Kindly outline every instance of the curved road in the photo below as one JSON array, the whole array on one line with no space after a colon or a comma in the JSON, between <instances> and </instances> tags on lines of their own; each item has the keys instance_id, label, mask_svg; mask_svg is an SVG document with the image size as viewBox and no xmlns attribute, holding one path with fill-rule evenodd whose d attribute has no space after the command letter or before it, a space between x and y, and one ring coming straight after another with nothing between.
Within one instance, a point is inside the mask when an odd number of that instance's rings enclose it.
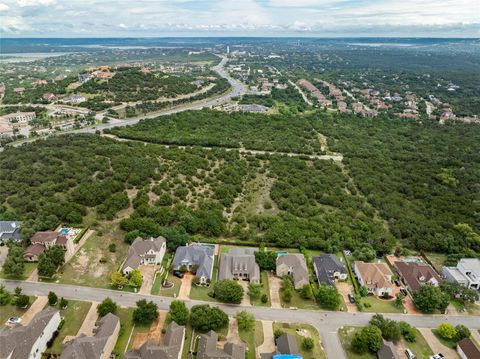
<instances>
[{"instance_id":1,"label":"curved road","mask_svg":"<svg viewBox=\"0 0 480 359\"><path fill-rule=\"evenodd\" d=\"M328 358L346 358L338 338L337 331L339 327L347 325L352 326L366 326L371 318L372 313L355 313L302 310L279 309L262 307L246 307L191 300L186 303L188 307L198 304L216 304L229 315L234 315L240 310L245 310L253 314L257 319L284 322L297 322L311 324L319 330L324 348ZM9 291L13 291L17 286L22 288L23 292L30 295L48 295L48 291L53 291L60 297L72 300L80 300L101 302L104 298L109 297L122 306L133 307L138 300L145 299L154 301L161 310L168 310L171 302L174 298L149 295L143 295L99 288L95 288L63 284L5 280L0 280L0 285L4 285ZM480 329L480 316L415 315L393 314L386 314L383 316L396 320L403 320L414 326L424 328L434 328L444 322L449 322L454 325L462 324L472 329Z\"/></svg>"}]
</instances>

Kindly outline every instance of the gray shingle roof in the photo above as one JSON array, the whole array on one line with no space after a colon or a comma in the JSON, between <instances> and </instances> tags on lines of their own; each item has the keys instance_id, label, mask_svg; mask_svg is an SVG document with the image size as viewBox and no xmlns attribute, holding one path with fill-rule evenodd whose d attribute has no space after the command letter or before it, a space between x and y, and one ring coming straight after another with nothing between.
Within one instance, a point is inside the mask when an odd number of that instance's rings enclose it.
<instances>
[{"instance_id":1,"label":"gray shingle roof","mask_svg":"<svg viewBox=\"0 0 480 359\"><path fill-rule=\"evenodd\" d=\"M293 279L295 286L299 282L303 280L309 281L309 277L308 270L306 264L305 258L303 254L297 253L290 253L278 257L276 261L277 266L284 264L293 268Z\"/></svg>"},{"instance_id":2,"label":"gray shingle roof","mask_svg":"<svg viewBox=\"0 0 480 359\"><path fill-rule=\"evenodd\" d=\"M223 349L217 348L218 333L212 331L201 335L198 341L197 355L197 359L245 359L245 347L231 343L226 343Z\"/></svg>"},{"instance_id":3,"label":"gray shingle roof","mask_svg":"<svg viewBox=\"0 0 480 359\"><path fill-rule=\"evenodd\" d=\"M24 326L18 325L11 328L4 328L0 330L0 358L21 359L28 358L30 351L37 340L42 334L45 329L52 319L54 315L59 311L51 307L49 307L36 314L35 317L28 323L30 324Z\"/></svg>"},{"instance_id":4,"label":"gray shingle roof","mask_svg":"<svg viewBox=\"0 0 480 359\"><path fill-rule=\"evenodd\" d=\"M251 281L258 281L260 278L260 269L255 260L255 256L254 253L259 249L249 248L231 248L228 254L222 254L220 258L219 277L220 280L234 278L234 274L240 274L247 273Z\"/></svg>"},{"instance_id":5,"label":"gray shingle roof","mask_svg":"<svg viewBox=\"0 0 480 359\"><path fill-rule=\"evenodd\" d=\"M213 249L204 246L194 245L189 246L182 246L177 248L173 261L173 265L175 268L184 265L194 265L198 266L196 274L199 277L203 277L211 279L211 275L213 266L214 253Z\"/></svg>"},{"instance_id":6,"label":"gray shingle roof","mask_svg":"<svg viewBox=\"0 0 480 359\"><path fill-rule=\"evenodd\" d=\"M164 339L164 342L162 346L158 346L151 342L144 343L140 348L128 352L122 357L125 359L177 359L179 353L182 348L182 343L184 339L185 331L185 327L172 322L167 328Z\"/></svg>"},{"instance_id":7,"label":"gray shingle roof","mask_svg":"<svg viewBox=\"0 0 480 359\"><path fill-rule=\"evenodd\" d=\"M377 353L377 358L380 359L397 359L399 358L397 354L393 343L389 341L383 341L383 343L380 349Z\"/></svg>"},{"instance_id":8,"label":"gray shingle roof","mask_svg":"<svg viewBox=\"0 0 480 359\"><path fill-rule=\"evenodd\" d=\"M320 256L316 256L312 258L313 265L316 269L317 277L320 284L335 285L334 273L337 272L345 274L348 273L344 265L343 265L335 254L321 254Z\"/></svg>"},{"instance_id":9,"label":"gray shingle roof","mask_svg":"<svg viewBox=\"0 0 480 359\"><path fill-rule=\"evenodd\" d=\"M135 269L141 264L142 258L149 250L153 250L157 252L161 250L162 244L166 242L165 238L161 236L160 237L147 239L145 240L140 237L137 237L130 247L128 252L124 263L122 266L122 270L128 267Z\"/></svg>"},{"instance_id":10,"label":"gray shingle roof","mask_svg":"<svg viewBox=\"0 0 480 359\"><path fill-rule=\"evenodd\" d=\"M110 312L97 322L97 326L94 330L94 336L88 336L82 335L66 343L63 351L60 356L60 359L100 359L104 351L106 345L110 337L114 334L116 329L119 324L119 318Z\"/></svg>"},{"instance_id":11,"label":"gray shingle roof","mask_svg":"<svg viewBox=\"0 0 480 359\"><path fill-rule=\"evenodd\" d=\"M287 333L284 333L276 339L277 352L280 354L299 354L296 338L292 335Z\"/></svg>"},{"instance_id":12,"label":"gray shingle roof","mask_svg":"<svg viewBox=\"0 0 480 359\"><path fill-rule=\"evenodd\" d=\"M0 241L5 240L12 239L19 240L21 239L20 232L20 227L22 223L23 222L17 221L0 221Z\"/></svg>"}]
</instances>

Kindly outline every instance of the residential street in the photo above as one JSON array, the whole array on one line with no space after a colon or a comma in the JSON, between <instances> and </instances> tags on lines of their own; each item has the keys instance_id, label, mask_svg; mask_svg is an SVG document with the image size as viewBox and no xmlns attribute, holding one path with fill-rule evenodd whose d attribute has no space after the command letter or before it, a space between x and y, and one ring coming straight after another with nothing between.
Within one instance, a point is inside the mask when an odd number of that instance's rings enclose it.
<instances>
[{"instance_id":1,"label":"residential street","mask_svg":"<svg viewBox=\"0 0 480 359\"><path fill-rule=\"evenodd\" d=\"M234 305L216 304L229 315L235 315L238 310L245 310L251 313L259 320L266 320L284 322L292 322L307 323L315 326L320 332L322 343L328 358L341 358L345 357L336 332L338 328L345 325L354 326L363 326L367 324L373 314L367 313L328 312L320 311L280 309L260 307L245 307ZM35 283L22 281L0 280L0 284L5 285L8 290L12 291L18 286L23 289L24 293L31 295L47 295L49 291L54 291L58 296L73 300L81 300L101 302L106 297L110 297L121 306L133 307L140 298L154 301L158 306L160 310L167 310L173 298L148 295L143 295L98 288L94 288L51 283ZM434 328L443 322L449 322L454 325L462 324L472 329L480 329L480 316L415 315L395 314L385 314L385 317L397 320L403 320L416 327L423 328ZM188 307L198 304L215 304L210 302L196 301L187 301Z\"/></svg>"}]
</instances>

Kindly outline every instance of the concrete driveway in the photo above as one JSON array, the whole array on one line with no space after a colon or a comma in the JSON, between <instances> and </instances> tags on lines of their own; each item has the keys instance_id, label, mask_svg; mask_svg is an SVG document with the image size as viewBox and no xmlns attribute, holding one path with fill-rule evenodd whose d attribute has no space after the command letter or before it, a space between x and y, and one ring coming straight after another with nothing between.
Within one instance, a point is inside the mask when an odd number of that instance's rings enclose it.
<instances>
[{"instance_id":1,"label":"concrete driveway","mask_svg":"<svg viewBox=\"0 0 480 359\"><path fill-rule=\"evenodd\" d=\"M250 298L248 292L249 291L248 288L249 282L247 281L239 280L238 282L242 287L244 290L244 295L240 305L245 306L251 306Z\"/></svg>"},{"instance_id":2,"label":"concrete driveway","mask_svg":"<svg viewBox=\"0 0 480 359\"><path fill-rule=\"evenodd\" d=\"M194 280L194 275L190 273L185 273L183 278L181 280L181 286L179 290L178 300L189 300L190 298L189 296L192 284L193 278Z\"/></svg>"},{"instance_id":3,"label":"concrete driveway","mask_svg":"<svg viewBox=\"0 0 480 359\"><path fill-rule=\"evenodd\" d=\"M451 359L460 359L459 355L457 354L456 350L447 347L441 343L433 333L431 329L427 328L418 328L431 348L434 354L442 353L446 358Z\"/></svg>"},{"instance_id":4,"label":"concrete driveway","mask_svg":"<svg viewBox=\"0 0 480 359\"><path fill-rule=\"evenodd\" d=\"M245 344L241 339L238 332L238 325L237 321L235 317L229 317L229 326L227 336L227 342L230 342L238 345L242 345L245 346Z\"/></svg>"},{"instance_id":5,"label":"concrete driveway","mask_svg":"<svg viewBox=\"0 0 480 359\"><path fill-rule=\"evenodd\" d=\"M358 312L358 308L357 308L356 304L350 303L348 296L349 293L354 293L354 291L353 287L350 283L346 282L339 282L335 285L338 291L342 297L346 305L347 309L348 312L352 312L353 313Z\"/></svg>"},{"instance_id":6,"label":"concrete driveway","mask_svg":"<svg viewBox=\"0 0 480 359\"><path fill-rule=\"evenodd\" d=\"M139 291L140 294L148 295L151 293L151 289L154 283L156 271L160 269L160 265L142 265L137 269L139 269L142 275L143 279L142 285Z\"/></svg>"},{"instance_id":7,"label":"concrete driveway","mask_svg":"<svg viewBox=\"0 0 480 359\"><path fill-rule=\"evenodd\" d=\"M77 333L77 336L84 334L88 336L92 336L93 334L93 329L95 328L95 324L98 318L97 307L99 303L97 302L92 302L92 304L80 328Z\"/></svg>"},{"instance_id":8,"label":"concrete driveway","mask_svg":"<svg viewBox=\"0 0 480 359\"><path fill-rule=\"evenodd\" d=\"M22 321L21 323L22 325L26 325L32 320L35 315L44 309L48 302L48 297L46 296L38 296L37 298L30 307L25 313L22 317Z\"/></svg>"},{"instance_id":9,"label":"concrete driveway","mask_svg":"<svg viewBox=\"0 0 480 359\"><path fill-rule=\"evenodd\" d=\"M259 359L261 353L271 353L275 352L275 344L273 326L273 321L262 320L262 325L263 331L264 341L257 349L257 359Z\"/></svg>"},{"instance_id":10,"label":"concrete driveway","mask_svg":"<svg viewBox=\"0 0 480 359\"><path fill-rule=\"evenodd\" d=\"M282 308L280 298L280 292L279 292L282 286L282 280L271 273L269 271L268 276L268 277L270 293L272 308Z\"/></svg>"}]
</instances>

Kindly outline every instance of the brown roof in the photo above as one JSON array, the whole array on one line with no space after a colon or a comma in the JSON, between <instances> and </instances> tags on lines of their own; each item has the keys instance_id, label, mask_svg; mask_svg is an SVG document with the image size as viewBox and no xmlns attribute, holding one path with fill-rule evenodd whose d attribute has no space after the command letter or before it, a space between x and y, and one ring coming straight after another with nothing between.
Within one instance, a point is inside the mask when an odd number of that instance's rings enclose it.
<instances>
[{"instance_id":1,"label":"brown roof","mask_svg":"<svg viewBox=\"0 0 480 359\"><path fill-rule=\"evenodd\" d=\"M39 255L45 251L45 247L43 245L39 244L31 244L25 249L24 254L24 255L28 254Z\"/></svg>"},{"instance_id":2,"label":"brown roof","mask_svg":"<svg viewBox=\"0 0 480 359\"><path fill-rule=\"evenodd\" d=\"M476 359L480 358L480 351L474 343L469 338L465 338L463 339L457 343L458 347L462 350L465 355L467 359Z\"/></svg>"},{"instance_id":3,"label":"brown roof","mask_svg":"<svg viewBox=\"0 0 480 359\"><path fill-rule=\"evenodd\" d=\"M38 243L53 242L57 240L57 239L60 235L60 233L53 231L46 231L44 232L38 232L33 235L31 239L32 244L33 243Z\"/></svg>"},{"instance_id":4,"label":"brown roof","mask_svg":"<svg viewBox=\"0 0 480 359\"><path fill-rule=\"evenodd\" d=\"M385 263L366 263L362 261L355 261L355 266L358 270L366 285L374 285L379 288L391 287L391 282L387 276L391 276L392 274L390 270Z\"/></svg>"},{"instance_id":5,"label":"brown roof","mask_svg":"<svg viewBox=\"0 0 480 359\"><path fill-rule=\"evenodd\" d=\"M441 282L441 278L431 266L427 264L415 262L396 261L394 265L401 276L413 292L414 291L418 290L422 284L429 283L432 278L436 280L438 283Z\"/></svg>"},{"instance_id":6,"label":"brown roof","mask_svg":"<svg viewBox=\"0 0 480 359\"><path fill-rule=\"evenodd\" d=\"M60 245L66 245L68 241L67 237L62 235L60 236L58 236L58 237L55 244Z\"/></svg>"}]
</instances>

